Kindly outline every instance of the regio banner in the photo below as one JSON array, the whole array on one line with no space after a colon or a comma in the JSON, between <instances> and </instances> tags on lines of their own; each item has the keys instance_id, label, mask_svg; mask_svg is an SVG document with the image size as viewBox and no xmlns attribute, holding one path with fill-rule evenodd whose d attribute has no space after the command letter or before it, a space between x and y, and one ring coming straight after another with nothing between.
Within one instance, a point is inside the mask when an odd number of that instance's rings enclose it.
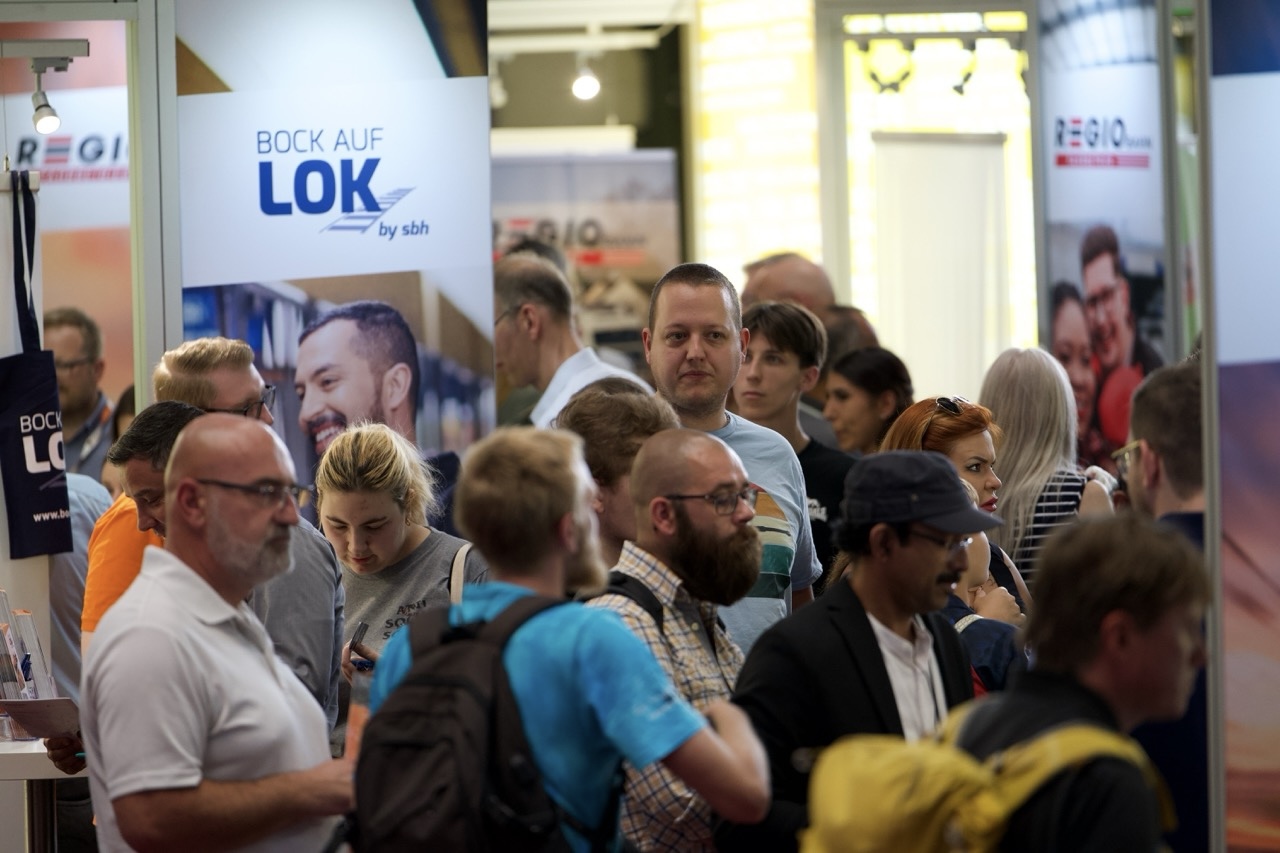
<instances>
[{"instance_id":1,"label":"regio banner","mask_svg":"<svg viewBox=\"0 0 1280 853\"><path fill-rule=\"evenodd\" d=\"M1165 272L1165 212L1159 70L1156 60L1154 0L1140 0L1121 9L1098 7L1040 17L1042 96L1041 156L1043 164L1047 259L1040 297L1040 340L1066 367L1076 400L1080 465L1098 465L1114 471L1111 453L1127 441L1130 394L1145 375L1166 361Z\"/></svg>"}]
</instances>

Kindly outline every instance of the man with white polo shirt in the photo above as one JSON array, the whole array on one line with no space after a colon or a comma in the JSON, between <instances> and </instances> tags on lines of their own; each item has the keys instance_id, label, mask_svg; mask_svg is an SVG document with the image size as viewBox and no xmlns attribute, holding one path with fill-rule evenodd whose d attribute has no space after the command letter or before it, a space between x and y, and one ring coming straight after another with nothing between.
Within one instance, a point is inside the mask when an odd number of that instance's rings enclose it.
<instances>
[{"instance_id":1,"label":"man with white polo shirt","mask_svg":"<svg viewBox=\"0 0 1280 853\"><path fill-rule=\"evenodd\" d=\"M103 618L85 662L81 720L100 841L104 850L178 850L194 845L262 851L320 850L332 831L330 817L345 813L353 805L352 767L348 761L330 759L325 714L274 651L272 640L245 600L255 587L290 569L290 541L298 520L298 502L309 493L296 483L290 455L278 437L262 422L218 413L193 420L178 437L165 476L166 548L147 547L139 577Z\"/></svg>"}]
</instances>

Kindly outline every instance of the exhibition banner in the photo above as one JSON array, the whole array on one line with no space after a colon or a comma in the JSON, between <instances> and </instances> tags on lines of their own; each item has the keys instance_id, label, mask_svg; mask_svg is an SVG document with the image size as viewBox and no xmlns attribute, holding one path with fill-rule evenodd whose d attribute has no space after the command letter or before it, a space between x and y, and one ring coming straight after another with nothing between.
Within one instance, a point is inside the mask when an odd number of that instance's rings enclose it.
<instances>
[{"instance_id":1,"label":"exhibition banner","mask_svg":"<svg viewBox=\"0 0 1280 853\"><path fill-rule=\"evenodd\" d=\"M421 4L412 0L366 0L356 7L342 0L220 0L219 4L181 0L176 5L179 155L184 337L223 335L248 341L265 381L277 388L272 414L303 478L347 425L362 421L384 422L415 442L429 459L461 450L494 425L491 342L492 290L488 90L486 74L484 4L465 0Z\"/></svg>"},{"instance_id":2,"label":"exhibition banner","mask_svg":"<svg viewBox=\"0 0 1280 853\"><path fill-rule=\"evenodd\" d=\"M1126 442L1130 394L1145 375L1165 361L1165 211L1159 69L1156 59L1155 0L1139 0L1133 3L1046 12L1040 16L1042 116L1040 157L1043 165L1047 268L1042 276L1040 342L1061 360L1071 380L1077 406L1080 462L1115 469L1109 454Z\"/></svg>"},{"instance_id":3,"label":"exhibition banner","mask_svg":"<svg viewBox=\"0 0 1280 853\"><path fill-rule=\"evenodd\" d=\"M493 165L493 223L496 253L500 254L524 238L535 238L562 250L585 284L611 276L625 276L636 282L651 284L681 261L676 159L674 150L662 149L610 154L494 157Z\"/></svg>"},{"instance_id":4,"label":"exhibition banner","mask_svg":"<svg viewBox=\"0 0 1280 853\"><path fill-rule=\"evenodd\" d=\"M1213 307L1216 383L1218 402L1220 557L1221 583L1221 727L1225 729L1225 825L1228 850L1280 850L1280 813L1275 806L1280 783L1280 717L1275 710L1280 688L1280 554L1274 531L1280 503L1280 456L1276 452L1274 421L1280 414L1280 337L1275 334L1275 319L1280 311L1280 292L1270 284L1275 270L1273 225L1280 213L1274 188L1280 185L1280 164L1274 154L1280 143L1280 119L1266 106L1280 98L1280 7L1261 0L1214 0L1209 5L1212 36L1208 109L1212 267L1208 294Z\"/></svg>"},{"instance_id":5,"label":"exhibition banner","mask_svg":"<svg viewBox=\"0 0 1280 853\"><path fill-rule=\"evenodd\" d=\"M384 272L475 264L489 252L488 97L485 77L470 77L340 89L290 89L186 96L179 101L184 285L195 286L238 281Z\"/></svg>"}]
</instances>

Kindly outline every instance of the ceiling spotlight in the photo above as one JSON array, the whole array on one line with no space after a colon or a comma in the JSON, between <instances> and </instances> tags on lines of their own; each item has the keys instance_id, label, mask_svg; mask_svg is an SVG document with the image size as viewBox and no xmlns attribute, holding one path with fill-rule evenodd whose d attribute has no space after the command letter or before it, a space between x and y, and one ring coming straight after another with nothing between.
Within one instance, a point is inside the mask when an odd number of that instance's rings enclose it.
<instances>
[{"instance_id":1,"label":"ceiling spotlight","mask_svg":"<svg viewBox=\"0 0 1280 853\"><path fill-rule=\"evenodd\" d=\"M581 100L590 100L596 97L601 89L600 81L591 69L584 58L580 58L578 74L572 85L571 89L574 96Z\"/></svg>"},{"instance_id":2,"label":"ceiling spotlight","mask_svg":"<svg viewBox=\"0 0 1280 853\"><path fill-rule=\"evenodd\" d=\"M34 108L33 123L37 132L43 135L47 135L57 131L60 126L60 119L56 111L49 103L47 96L39 87L32 96Z\"/></svg>"},{"instance_id":3,"label":"ceiling spotlight","mask_svg":"<svg viewBox=\"0 0 1280 853\"><path fill-rule=\"evenodd\" d=\"M51 106L42 86L43 73L47 71L66 71L71 61L70 57L32 57L31 68L35 76L35 90L32 96L34 110L33 123L37 132L44 135L58 131L61 121L55 109Z\"/></svg>"}]
</instances>

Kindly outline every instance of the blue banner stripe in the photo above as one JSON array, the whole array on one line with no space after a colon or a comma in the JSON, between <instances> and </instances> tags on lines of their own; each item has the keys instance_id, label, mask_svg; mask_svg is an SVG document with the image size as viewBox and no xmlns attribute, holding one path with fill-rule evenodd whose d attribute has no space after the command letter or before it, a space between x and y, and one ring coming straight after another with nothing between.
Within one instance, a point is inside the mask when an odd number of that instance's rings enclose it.
<instances>
[{"instance_id":1,"label":"blue banner stripe","mask_svg":"<svg viewBox=\"0 0 1280 853\"><path fill-rule=\"evenodd\" d=\"M1212 58L1212 75L1217 76L1274 72L1280 71L1280 3L1275 0L1211 0Z\"/></svg>"}]
</instances>

